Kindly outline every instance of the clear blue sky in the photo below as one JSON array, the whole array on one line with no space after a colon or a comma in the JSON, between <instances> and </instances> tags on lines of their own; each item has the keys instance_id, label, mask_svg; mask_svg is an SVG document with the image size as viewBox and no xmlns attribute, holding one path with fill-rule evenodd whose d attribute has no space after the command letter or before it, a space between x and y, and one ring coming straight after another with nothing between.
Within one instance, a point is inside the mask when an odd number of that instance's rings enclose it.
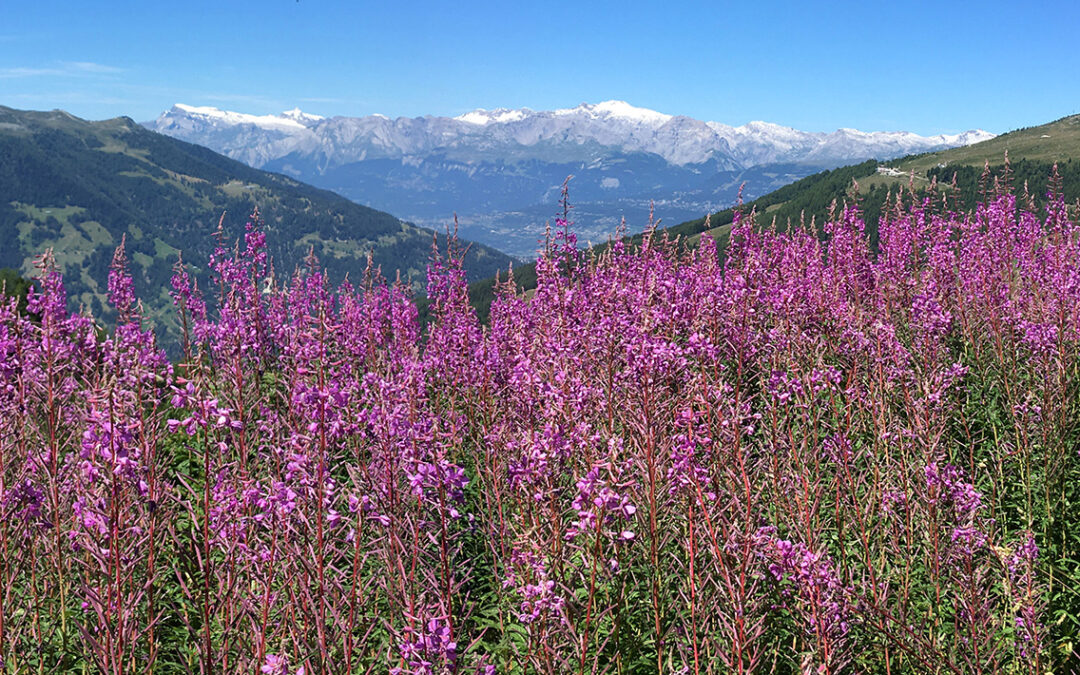
<instances>
[{"instance_id":1,"label":"clear blue sky","mask_svg":"<svg viewBox=\"0 0 1080 675\"><path fill-rule=\"evenodd\" d=\"M477 1L441 2L341 0L0 0L0 104L23 109L61 108L94 120L125 114L142 122L178 102L264 114L297 107L321 115L456 115L478 107L556 108L616 98L663 112L734 124L760 119L812 131L827 131L842 127L939 133L979 127L995 132L1037 124L1080 111L1080 3L1054 1L1031 7L1016 1L858 2L647 2Z\"/></svg>"}]
</instances>

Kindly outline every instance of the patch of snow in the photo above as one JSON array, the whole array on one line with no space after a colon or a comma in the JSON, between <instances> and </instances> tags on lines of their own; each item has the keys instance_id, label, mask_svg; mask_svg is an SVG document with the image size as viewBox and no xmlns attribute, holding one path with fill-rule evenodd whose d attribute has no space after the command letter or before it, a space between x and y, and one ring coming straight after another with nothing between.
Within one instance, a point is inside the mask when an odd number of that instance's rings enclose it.
<instances>
[{"instance_id":1,"label":"patch of snow","mask_svg":"<svg viewBox=\"0 0 1080 675\"><path fill-rule=\"evenodd\" d=\"M250 114L221 110L215 107L205 106L194 106L178 103L173 107L191 116L196 116L230 125L249 124L262 128L292 131L307 129L305 125L294 119L272 115L259 116Z\"/></svg>"},{"instance_id":2,"label":"patch of snow","mask_svg":"<svg viewBox=\"0 0 1080 675\"><path fill-rule=\"evenodd\" d=\"M942 143L952 146L966 146L992 139L997 135L980 129L975 129L956 134L943 134L932 138L938 140Z\"/></svg>"},{"instance_id":3,"label":"patch of snow","mask_svg":"<svg viewBox=\"0 0 1080 675\"><path fill-rule=\"evenodd\" d=\"M519 121L525 119L532 111L526 109L510 110L501 108L492 111L488 111L483 109L478 109L454 118L459 121L483 126L491 123L499 124Z\"/></svg>"},{"instance_id":4,"label":"patch of snow","mask_svg":"<svg viewBox=\"0 0 1080 675\"><path fill-rule=\"evenodd\" d=\"M627 120L659 126L671 120L673 116L648 109L635 107L624 101L616 100L610 100L595 104L583 103L575 108L553 110L555 116L580 115L586 115L590 117L607 117Z\"/></svg>"},{"instance_id":5,"label":"patch of snow","mask_svg":"<svg viewBox=\"0 0 1080 675\"><path fill-rule=\"evenodd\" d=\"M302 122L306 121L311 122L316 122L325 119L324 117L317 115L302 112L298 107L291 110L286 111L282 113L281 117L296 120Z\"/></svg>"}]
</instances>

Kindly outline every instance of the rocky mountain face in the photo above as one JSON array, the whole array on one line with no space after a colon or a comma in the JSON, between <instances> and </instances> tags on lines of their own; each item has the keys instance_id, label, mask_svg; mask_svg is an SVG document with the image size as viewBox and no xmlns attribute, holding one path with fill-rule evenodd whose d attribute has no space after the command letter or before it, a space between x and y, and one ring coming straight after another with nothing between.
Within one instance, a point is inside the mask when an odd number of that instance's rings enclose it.
<instances>
[{"instance_id":1,"label":"rocky mountain face","mask_svg":"<svg viewBox=\"0 0 1080 675\"><path fill-rule=\"evenodd\" d=\"M674 223L731 205L741 185L747 198L759 196L812 173L873 158L884 159L976 143L994 136L981 130L926 137L907 132L865 132L844 128L831 133L812 133L763 122L732 126L638 108L618 100L551 111L520 109L477 110L457 117L388 118L380 115L324 118L294 110L278 115L260 116L178 104L145 126L153 130L204 146L255 167L289 175L422 225L440 228L458 214L462 235L524 258L535 251L546 222L556 212L559 189L570 174L575 225L582 240L603 241L625 217L630 232L646 226L650 206L665 222Z\"/></svg>"}]
</instances>

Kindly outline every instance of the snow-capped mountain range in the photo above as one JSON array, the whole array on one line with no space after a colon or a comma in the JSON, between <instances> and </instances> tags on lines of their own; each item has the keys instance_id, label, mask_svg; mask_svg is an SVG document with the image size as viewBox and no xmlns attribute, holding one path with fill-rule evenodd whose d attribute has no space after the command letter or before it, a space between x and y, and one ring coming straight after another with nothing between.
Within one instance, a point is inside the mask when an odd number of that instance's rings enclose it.
<instances>
[{"instance_id":1,"label":"snow-capped mountain range","mask_svg":"<svg viewBox=\"0 0 1080 675\"><path fill-rule=\"evenodd\" d=\"M380 115L326 118L293 110L277 115L256 115L178 104L145 126L153 130L207 147L258 168L282 172L420 224L437 225L458 212L465 227L465 235L520 256L534 251L536 234L555 207L553 198L566 175L575 174L571 195L578 204L579 225L584 210L598 222L598 237L624 214L632 224L651 199L669 223L729 205L740 182L747 182L746 197L758 196L813 172L872 158L883 159L971 144L994 137L982 130L926 137L908 132L866 132L846 128L829 133L806 132L760 121L734 126L642 109L618 100L549 111L522 109L477 110L455 117L390 118Z\"/></svg>"}]
</instances>

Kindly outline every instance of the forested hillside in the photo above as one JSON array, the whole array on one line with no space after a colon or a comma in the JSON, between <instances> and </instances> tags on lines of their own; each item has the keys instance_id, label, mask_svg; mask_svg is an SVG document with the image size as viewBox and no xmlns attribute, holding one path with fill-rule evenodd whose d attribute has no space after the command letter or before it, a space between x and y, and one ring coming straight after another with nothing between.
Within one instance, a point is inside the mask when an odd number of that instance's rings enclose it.
<instances>
[{"instance_id":1,"label":"forested hillside","mask_svg":"<svg viewBox=\"0 0 1080 675\"><path fill-rule=\"evenodd\" d=\"M26 112L0 107L0 265L32 275L34 255L52 247L72 297L98 314L104 313L104 283L113 250L125 237L137 286L153 317L168 320L172 312L167 293L171 271L179 253L200 270L219 241L228 247L242 234L250 213L258 205L271 243L270 253L278 275L287 275L312 251L333 279L362 274L369 256L391 279L397 269L419 289L432 243L433 233L329 192L308 186L287 177L257 170L201 147L150 132L126 117L90 123L63 112ZM490 248L473 245L464 264L472 279L482 278L508 266L510 258Z\"/></svg>"}]
</instances>

